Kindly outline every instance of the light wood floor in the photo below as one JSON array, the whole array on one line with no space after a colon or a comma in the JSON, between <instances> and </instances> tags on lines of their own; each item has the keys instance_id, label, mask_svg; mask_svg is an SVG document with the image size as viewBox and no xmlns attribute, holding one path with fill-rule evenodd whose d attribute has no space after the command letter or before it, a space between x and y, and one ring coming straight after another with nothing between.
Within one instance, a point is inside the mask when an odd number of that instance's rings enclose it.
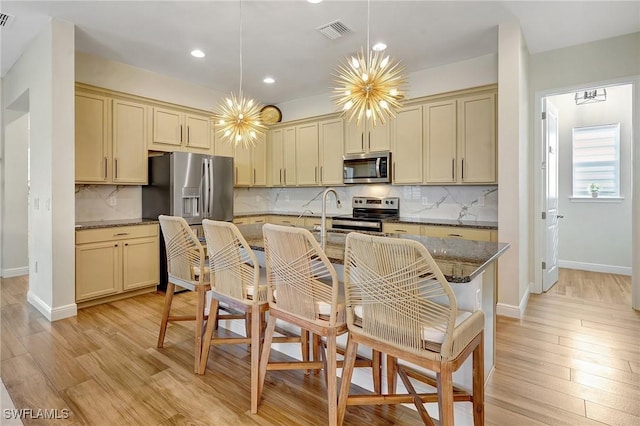
<instances>
[{"instance_id":1,"label":"light wood floor","mask_svg":"<svg viewBox=\"0 0 640 426\"><path fill-rule=\"evenodd\" d=\"M27 277L2 280L0 296L1 333L0 374L16 408L70 409L70 419L46 422L25 420L25 424L166 425L245 425L307 425L326 424L326 395L322 376L306 376L301 372L275 372L268 375L259 415L249 414L249 353L243 345L213 347L205 376L192 374L192 333L187 324L171 324L164 350L155 348L162 301L162 294L150 294L81 310L76 318L50 323L26 302ZM630 309L630 278L562 270L559 284L545 295L531 295L525 318L516 320L499 317L497 325L497 367L486 388L486 425L640 425L640 314ZM415 425L421 423L415 411L402 407L349 407L345 423L353 425ZM175 306L186 313L192 312L192 294L182 293L176 297Z\"/></svg>"}]
</instances>

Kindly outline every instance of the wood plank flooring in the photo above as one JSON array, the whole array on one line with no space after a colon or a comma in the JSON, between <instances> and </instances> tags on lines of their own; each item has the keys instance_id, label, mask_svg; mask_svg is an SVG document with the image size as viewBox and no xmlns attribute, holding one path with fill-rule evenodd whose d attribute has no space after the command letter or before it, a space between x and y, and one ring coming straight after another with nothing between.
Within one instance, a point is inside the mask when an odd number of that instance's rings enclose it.
<instances>
[{"instance_id":1,"label":"wood plank flooring","mask_svg":"<svg viewBox=\"0 0 640 426\"><path fill-rule=\"evenodd\" d=\"M213 346L206 374L200 377L192 373L192 332L189 323L170 323L165 348L155 348L163 295L153 293L80 310L78 317L50 323L26 302L27 277L4 279L0 285L0 375L17 409L69 409L68 419L44 420L23 419L25 424L100 425L311 425L326 424L326 393L323 377L295 371L268 374L259 414L249 414L249 353L244 345ZM525 317L521 320L499 317L497 324L497 354L496 369L486 388L486 425L640 425L640 313L630 309L630 277L561 270L560 281L548 294L531 296ZM374 407L349 407L344 424L357 425L414 425L422 423L415 411L405 407ZM194 300L191 293L181 293L174 298L176 312L192 313ZM456 424L466 424L463 417Z\"/></svg>"}]
</instances>

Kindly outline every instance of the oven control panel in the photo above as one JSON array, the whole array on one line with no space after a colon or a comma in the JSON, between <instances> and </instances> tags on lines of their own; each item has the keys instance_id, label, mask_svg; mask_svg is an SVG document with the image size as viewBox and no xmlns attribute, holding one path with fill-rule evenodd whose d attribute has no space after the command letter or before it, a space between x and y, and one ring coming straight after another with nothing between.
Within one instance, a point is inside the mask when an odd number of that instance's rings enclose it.
<instances>
[{"instance_id":1,"label":"oven control panel","mask_svg":"<svg viewBox=\"0 0 640 426\"><path fill-rule=\"evenodd\" d=\"M381 209L390 210L399 210L399 197L352 197L352 207L355 209L373 209L377 210Z\"/></svg>"}]
</instances>

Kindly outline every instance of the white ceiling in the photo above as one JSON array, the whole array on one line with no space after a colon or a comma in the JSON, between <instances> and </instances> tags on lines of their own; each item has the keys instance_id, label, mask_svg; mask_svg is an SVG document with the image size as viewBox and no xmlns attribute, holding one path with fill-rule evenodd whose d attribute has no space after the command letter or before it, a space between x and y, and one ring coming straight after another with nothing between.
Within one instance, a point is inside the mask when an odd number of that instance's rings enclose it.
<instances>
[{"instance_id":1,"label":"white ceiling","mask_svg":"<svg viewBox=\"0 0 640 426\"><path fill-rule=\"evenodd\" d=\"M239 90L239 56L240 4L239 0L215 1L14 1L1 0L0 12L15 16L9 27L0 30L2 77L9 70L25 48L52 16L76 24L76 50L150 70L226 93ZM535 53L640 31L640 0L632 1L389 1L373 0L370 5L370 42L385 41L392 57L400 59L408 72L497 52L497 25L510 20L519 20L530 53ZM244 0L242 4L243 34L243 92L268 104L329 92L334 84L332 75L339 61L367 45L367 1L326 0L319 4L310 4L304 0L254 1ZM338 40L328 40L315 29L338 19L353 31ZM203 59L195 59L188 53L195 48L201 48L208 55ZM276 83L268 86L261 81L266 76L275 77Z\"/></svg>"}]
</instances>

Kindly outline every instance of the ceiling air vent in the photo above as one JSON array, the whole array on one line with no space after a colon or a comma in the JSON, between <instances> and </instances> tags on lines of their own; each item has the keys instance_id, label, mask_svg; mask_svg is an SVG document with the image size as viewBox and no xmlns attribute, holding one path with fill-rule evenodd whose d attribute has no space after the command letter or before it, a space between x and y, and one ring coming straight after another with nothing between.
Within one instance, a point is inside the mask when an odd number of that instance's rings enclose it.
<instances>
[{"instance_id":1,"label":"ceiling air vent","mask_svg":"<svg viewBox=\"0 0 640 426\"><path fill-rule=\"evenodd\" d=\"M0 12L0 28L4 28L9 27L14 18L14 16L6 14Z\"/></svg>"},{"instance_id":2,"label":"ceiling air vent","mask_svg":"<svg viewBox=\"0 0 640 426\"><path fill-rule=\"evenodd\" d=\"M326 37L332 40L342 37L345 34L352 32L353 31L344 24L338 20L329 23L321 26L316 29L322 33Z\"/></svg>"}]
</instances>

